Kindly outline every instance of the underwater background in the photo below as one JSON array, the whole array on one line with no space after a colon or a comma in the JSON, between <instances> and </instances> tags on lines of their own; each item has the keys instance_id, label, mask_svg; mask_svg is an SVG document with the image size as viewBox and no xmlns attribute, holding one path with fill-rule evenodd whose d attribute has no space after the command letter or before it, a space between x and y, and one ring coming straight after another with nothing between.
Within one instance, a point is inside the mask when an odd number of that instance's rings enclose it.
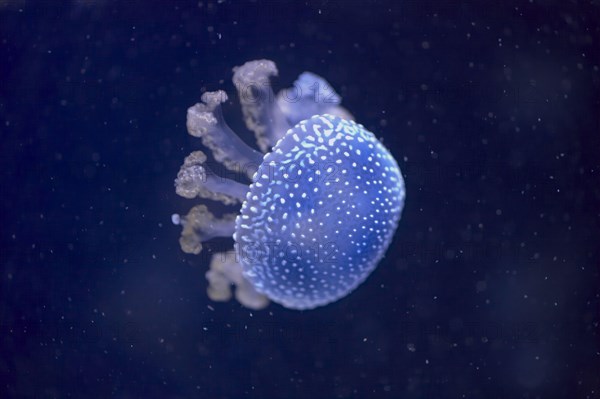
<instances>
[{"instance_id":1,"label":"underwater background","mask_svg":"<svg viewBox=\"0 0 600 399\"><path fill-rule=\"evenodd\" d=\"M333 1L50 1L0 0L0 398L600 398L600 4L596 1ZM288 87L304 70L322 75L342 97L342 105L382 141L399 162L406 184L406 202L395 238L377 269L355 292L337 302L309 311L289 310L275 304L254 312L233 301L218 304L205 297L208 256L189 256L179 249L180 227L171 224L171 214L187 211L191 203L175 194L173 181L186 154L202 146L186 133L185 114L205 90L225 89L232 99L223 108L229 124L250 144L254 144L243 123L231 80L233 67L261 57L275 61L280 69L274 87ZM215 242L216 246L232 245L229 239Z\"/></svg>"}]
</instances>

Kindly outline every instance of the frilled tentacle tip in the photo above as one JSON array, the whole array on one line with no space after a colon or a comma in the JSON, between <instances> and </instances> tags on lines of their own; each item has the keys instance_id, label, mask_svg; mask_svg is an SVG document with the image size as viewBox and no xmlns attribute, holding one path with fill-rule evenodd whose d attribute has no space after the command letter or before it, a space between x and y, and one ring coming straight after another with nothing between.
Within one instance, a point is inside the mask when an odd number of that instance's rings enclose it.
<instances>
[{"instance_id":1,"label":"frilled tentacle tip","mask_svg":"<svg viewBox=\"0 0 600 399\"><path fill-rule=\"evenodd\" d=\"M187 129L192 136L199 137L217 162L253 183L249 186L233 178L218 176L208 165L208 158L202 151L195 151L186 158L175 180L176 192L183 197L216 201L228 206L241 206L240 213L215 217L206 205L195 206L186 216L173 215L173 222L183 227L180 243L186 253L199 254L202 249L202 243L215 237L234 237L236 252L215 253L205 278L209 281L208 294L212 300L223 301L232 297L231 287L235 287L235 297L242 305L254 309L264 308L272 300L291 309L308 309L327 304L345 296L358 286L374 270L390 243L402 211L405 195L404 182L396 161L385 147L363 126L352 121L353 117L341 104L341 97L323 78L308 72L301 74L292 87L274 95L269 79L279 72L270 60L256 60L235 68L233 80L238 93L246 125L255 135L260 152L249 147L226 125L221 108L228 98L224 91L204 92L201 103L188 108Z\"/></svg>"}]
</instances>

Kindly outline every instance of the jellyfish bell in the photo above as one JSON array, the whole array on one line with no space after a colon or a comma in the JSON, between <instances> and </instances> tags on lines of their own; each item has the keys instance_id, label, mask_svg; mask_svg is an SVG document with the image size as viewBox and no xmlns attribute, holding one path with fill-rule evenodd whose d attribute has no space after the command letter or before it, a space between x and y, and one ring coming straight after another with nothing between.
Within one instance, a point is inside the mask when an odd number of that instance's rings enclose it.
<instances>
[{"instance_id":1,"label":"jellyfish bell","mask_svg":"<svg viewBox=\"0 0 600 399\"><path fill-rule=\"evenodd\" d=\"M235 298L244 306L254 309L264 308L270 300L292 309L310 309L330 303L348 295L373 271L389 246L401 215L405 194L404 182L396 160L373 134L352 120L352 115L340 105L341 98L322 77L306 72L301 74L294 86L294 101L290 101L291 89L274 95L268 79L278 73L273 61L257 60L235 68L233 80L239 95L246 126L255 133L260 152L247 145L226 125L220 106L228 97L221 91L203 93L202 102L188 109L187 126L189 134L199 138L215 159L229 170L240 171L240 165L259 165L254 168L242 168L251 181L250 185L217 176L208 168L206 155L200 151L193 152L185 160L175 180L176 192L186 198L204 198L241 208L239 213L215 217L205 204L196 205L186 216L173 215L172 221L183 226L180 242L183 252L195 254L202 252L202 242L215 237L233 237L236 251L214 254L206 276L209 283L208 296L215 301L230 300L235 285Z\"/></svg>"}]
</instances>

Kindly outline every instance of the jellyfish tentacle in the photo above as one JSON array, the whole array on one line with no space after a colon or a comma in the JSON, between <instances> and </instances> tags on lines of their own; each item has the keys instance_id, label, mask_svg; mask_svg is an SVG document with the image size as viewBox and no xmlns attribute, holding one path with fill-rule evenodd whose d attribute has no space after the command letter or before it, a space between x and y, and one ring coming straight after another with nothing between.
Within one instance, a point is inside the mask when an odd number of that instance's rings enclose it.
<instances>
[{"instance_id":1,"label":"jellyfish tentacle","mask_svg":"<svg viewBox=\"0 0 600 399\"><path fill-rule=\"evenodd\" d=\"M200 151L195 151L185 158L175 181L176 190L177 194L185 198L192 199L196 197L204 198L219 201L226 205L231 205L244 201L249 188L247 185L237 182L233 180L218 176L206 165L206 155Z\"/></svg>"},{"instance_id":2,"label":"jellyfish tentacle","mask_svg":"<svg viewBox=\"0 0 600 399\"><path fill-rule=\"evenodd\" d=\"M205 205L199 205L192 208L187 215L178 218L178 224L182 224L183 228L179 242L181 247L184 252L192 254L199 254L202 250L202 243L216 237L231 237L235 229L235 214L225 214L220 218L216 218L208 209Z\"/></svg>"},{"instance_id":3,"label":"jellyfish tentacle","mask_svg":"<svg viewBox=\"0 0 600 399\"><path fill-rule=\"evenodd\" d=\"M206 272L206 277L209 283L207 293L210 299L216 301L228 301L231 297L231 286L235 285L235 298L244 306L251 309L261 309L265 307L269 304L269 299L264 295L259 293L243 276L241 266L237 260L235 251L233 251L213 254L210 265L210 270Z\"/></svg>"},{"instance_id":4,"label":"jellyfish tentacle","mask_svg":"<svg viewBox=\"0 0 600 399\"><path fill-rule=\"evenodd\" d=\"M288 122L292 126L315 115L331 114L347 120L355 120L350 112L340 105L341 101L341 97L325 79L318 75L310 72L303 72L294 83L293 87L279 92L277 98L278 107L285 116Z\"/></svg>"},{"instance_id":5,"label":"jellyfish tentacle","mask_svg":"<svg viewBox=\"0 0 600 399\"><path fill-rule=\"evenodd\" d=\"M269 151L291 126L287 121L284 114L280 110L275 98L270 82L270 76L277 76L278 71L274 63L269 60L258 60L247 62L241 66L233 68L234 73L233 80L239 95L246 126L255 133L259 148L265 153Z\"/></svg>"},{"instance_id":6,"label":"jellyfish tentacle","mask_svg":"<svg viewBox=\"0 0 600 399\"><path fill-rule=\"evenodd\" d=\"M252 177L253 172L262 161L262 154L247 145L239 137L227 124L223 116L221 104L228 100L227 95L223 90L211 92L206 92L201 96L202 102L190 107L187 112L187 128L190 135L201 138L202 142L212 153L215 159L228 169L234 171L244 171L248 177Z\"/></svg>"}]
</instances>

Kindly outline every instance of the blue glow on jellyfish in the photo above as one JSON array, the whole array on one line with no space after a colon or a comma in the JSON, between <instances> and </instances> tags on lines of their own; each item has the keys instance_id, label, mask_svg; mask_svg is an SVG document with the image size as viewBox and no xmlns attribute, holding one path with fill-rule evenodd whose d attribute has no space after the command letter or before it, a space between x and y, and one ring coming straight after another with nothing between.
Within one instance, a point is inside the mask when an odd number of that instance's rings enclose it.
<instances>
[{"instance_id":1,"label":"blue glow on jellyfish","mask_svg":"<svg viewBox=\"0 0 600 399\"><path fill-rule=\"evenodd\" d=\"M235 68L233 80L239 94L246 126L255 133L260 152L246 145L227 125L222 115L221 104L228 99L223 91L203 93L202 102L188 109L187 126L189 134L200 138L216 160L231 171L242 171L251 181L250 185L216 176L206 165L207 157L200 151L193 152L185 160L175 182L177 194L187 198L202 198L219 201L226 205L242 204L239 213L215 217L204 204L195 206L185 217L174 216L173 221L183 226L180 243L184 252L196 254L201 253L203 242L215 237L233 236L236 250L213 255L207 277L209 298L218 301L230 300L234 285L236 299L246 307L257 309L265 307L270 300L292 309L309 309L325 305L346 296L368 277L384 255L396 229L404 203L405 191L402 175L395 159L373 134L352 120L352 115L340 105L341 98L323 78L308 72L301 74L292 89L284 90L274 97L269 78L278 74L275 63L260 59Z\"/></svg>"}]
</instances>

